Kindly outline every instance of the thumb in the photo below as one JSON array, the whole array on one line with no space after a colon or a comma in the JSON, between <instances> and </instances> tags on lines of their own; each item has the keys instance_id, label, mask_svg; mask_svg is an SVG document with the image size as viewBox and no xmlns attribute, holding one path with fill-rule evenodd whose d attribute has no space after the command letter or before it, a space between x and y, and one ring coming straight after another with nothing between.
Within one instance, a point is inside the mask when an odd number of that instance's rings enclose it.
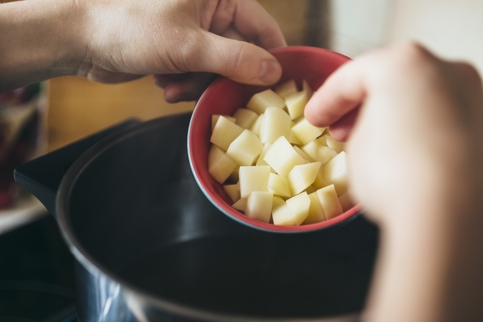
<instances>
[{"instance_id":1,"label":"thumb","mask_svg":"<svg viewBox=\"0 0 483 322\"><path fill-rule=\"evenodd\" d=\"M227 77L237 82L256 85L269 85L278 81L282 74L282 70L281 66L274 56L264 49L248 42L227 38L208 32L204 32L203 37L199 37L195 46L196 59L186 59L191 61L187 66L192 70L208 72L219 74Z\"/></svg>"}]
</instances>

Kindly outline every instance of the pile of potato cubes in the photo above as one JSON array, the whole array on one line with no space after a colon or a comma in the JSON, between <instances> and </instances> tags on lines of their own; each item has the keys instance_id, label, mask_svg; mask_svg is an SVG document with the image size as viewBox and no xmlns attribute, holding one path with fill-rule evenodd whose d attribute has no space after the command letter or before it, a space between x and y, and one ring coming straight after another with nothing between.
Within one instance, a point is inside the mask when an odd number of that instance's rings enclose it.
<instances>
[{"instance_id":1,"label":"pile of potato cubes","mask_svg":"<svg viewBox=\"0 0 483 322\"><path fill-rule=\"evenodd\" d=\"M267 223L290 226L315 223L335 217L352 207L347 184L346 155L343 149L343 144L334 140L325 128L319 128L312 125L304 118L305 106L312 94L312 90L304 80L300 91L295 81L291 80L282 84L274 90L270 89L254 94L245 107L238 108L233 115L212 115L212 126L211 145L208 157L209 172L217 182L223 185L226 192L233 202L233 207L251 218Z\"/></svg>"}]
</instances>

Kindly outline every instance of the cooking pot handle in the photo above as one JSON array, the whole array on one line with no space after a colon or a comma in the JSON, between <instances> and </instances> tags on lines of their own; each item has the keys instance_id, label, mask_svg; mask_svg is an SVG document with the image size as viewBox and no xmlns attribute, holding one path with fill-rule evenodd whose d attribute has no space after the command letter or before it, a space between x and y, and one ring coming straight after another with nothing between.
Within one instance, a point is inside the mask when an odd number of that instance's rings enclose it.
<instances>
[{"instance_id":1,"label":"cooking pot handle","mask_svg":"<svg viewBox=\"0 0 483 322\"><path fill-rule=\"evenodd\" d=\"M15 182L17 182L39 199L52 215L56 216L55 209L55 200L60 183L65 173L78 157L95 144L114 133L142 122L137 119L130 119L125 121L66 146L57 150L34 159L15 168L14 173Z\"/></svg>"}]
</instances>

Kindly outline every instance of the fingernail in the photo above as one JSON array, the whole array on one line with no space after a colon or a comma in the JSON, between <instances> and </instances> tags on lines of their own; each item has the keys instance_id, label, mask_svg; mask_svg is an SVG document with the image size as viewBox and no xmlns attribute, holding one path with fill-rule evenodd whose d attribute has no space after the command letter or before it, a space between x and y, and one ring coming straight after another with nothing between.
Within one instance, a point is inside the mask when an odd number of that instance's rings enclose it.
<instances>
[{"instance_id":1,"label":"fingernail","mask_svg":"<svg viewBox=\"0 0 483 322\"><path fill-rule=\"evenodd\" d=\"M271 60L264 60L261 64L259 76L259 80L264 83L269 84L271 84L277 81L281 74L281 67L278 62Z\"/></svg>"}]
</instances>

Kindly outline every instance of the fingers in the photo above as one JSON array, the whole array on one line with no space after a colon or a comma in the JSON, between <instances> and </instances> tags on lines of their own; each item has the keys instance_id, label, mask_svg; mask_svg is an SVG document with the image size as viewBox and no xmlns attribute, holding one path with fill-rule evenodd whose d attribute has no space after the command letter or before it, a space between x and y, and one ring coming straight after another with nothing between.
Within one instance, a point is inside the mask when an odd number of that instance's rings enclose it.
<instances>
[{"instance_id":1,"label":"fingers","mask_svg":"<svg viewBox=\"0 0 483 322\"><path fill-rule=\"evenodd\" d=\"M191 49L191 53L196 53L197 60L190 57L185 57L185 65L187 70L211 72L222 75L242 83L257 85L269 85L274 83L281 77L282 71L281 67L277 60L269 53L265 50L253 44L242 41L227 38L208 32L200 31L201 36L195 37L196 41Z\"/></svg>"},{"instance_id":2,"label":"fingers","mask_svg":"<svg viewBox=\"0 0 483 322\"><path fill-rule=\"evenodd\" d=\"M222 75L242 83L258 85L267 85L275 83L280 77L282 72L279 62L264 49L286 46L286 41L277 23L271 15L267 12L255 1L230 1L220 0L211 20L209 32L203 33L203 37L195 37L198 40L195 51L198 58L192 65L188 64L190 70L198 70L210 72Z\"/></svg>"},{"instance_id":3,"label":"fingers","mask_svg":"<svg viewBox=\"0 0 483 322\"><path fill-rule=\"evenodd\" d=\"M220 0L217 8L213 16L210 31L216 34L222 34L228 28L232 27L246 40L267 49L282 47L287 45L284 36L275 20L258 2L250 0L228 1Z\"/></svg>"},{"instance_id":4,"label":"fingers","mask_svg":"<svg viewBox=\"0 0 483 322\"><path fill-rule=\"evenodd\" d=\"M344 129L339 136L346 136L355 120L355 114L349 116L344 122L341 120L344 116L357 108L366 99L366 84L364 66L355 61L353 61L344 65L332 74L318 90L314 94L306 106L305 111L305 116L309 122L317 126L324 127L340 121ZM335 135L338 134L336 129Z\"/></svg>"},{"instance_id":5,"label":"fingers","mask_svg":"<svg viewBox=\"0 0 483 322\"><path fill-rule=\"evenodd\" d=\"M187 73L185 74L157 75L154 76L154 81L157 86L164 88L164 99L170 103L175 103L183 101L188 101L197 100L201 95L209 84L212 82L216 75L209 73Z\"/></svg>"}]
</instances>

